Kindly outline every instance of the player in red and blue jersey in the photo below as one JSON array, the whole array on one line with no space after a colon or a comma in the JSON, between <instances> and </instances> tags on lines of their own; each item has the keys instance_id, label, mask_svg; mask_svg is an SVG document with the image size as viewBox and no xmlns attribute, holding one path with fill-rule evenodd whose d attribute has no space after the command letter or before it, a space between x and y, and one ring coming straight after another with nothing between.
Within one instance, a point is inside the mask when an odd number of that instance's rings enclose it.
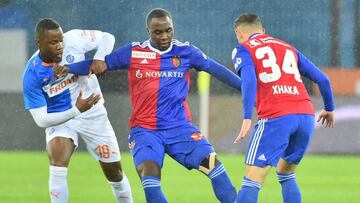
<instances>
[{"instance_id":1,"label":"player in red and blue jersey","mask_svg":"<svg viewBox=\"0 0 360 203\"><path fill-rule=\"evenodd\" d=\"M237 38L240 44L233 51L232 58L237 73L241 76L244 114L244 119L240 133L235 142L239 142L246 134L250 128L253 109L256 103L257 114L259 119L250 140L245 160L246 167L246 174L243 180L242 188L238 194L236 202L241 203L256 203L258 198L258 193L265 178L272 166L277 167L277 176L282 187L283 203L301 203L301 193L295 178L295 171L309 144L314 130L314 107L303 83L301 76L305 76L318 85L324 102L324 109L317 120L327 127L334 127L334 101L329 79L312 63L300 52L285 42L265 34L259 17L253 14L244 14L235 20L235 30Z\"/></svg>"},{"instance_id":2,"label":"player in red and blue jersey","mask_svg":"<svg viewBox=\"0 0 360 203\"><path fill-rule=\"evenodd\" d=\"M129 144L137 170L142 182L147 202L160 203L167 202L160 186L161 171L165 154L167 154L179 163L189 169L196 169L202 172L210 178L216 196L219 201L225 203L234 203L236 196L236 191L229 178L222 163L218 159L213 147L201 133L198 128L191 123L191 116L186 99L189 90L190 76L190 69L194 68L199 71L206 71L225 83L241 90L241 80L237 75L205 55L202 51L187 42L183 43L173 39L174 29L171 16L168 11L161 9L153 9L147 16L147 27L150 39L143 42L135 42L118 49L105 58L108 70L127 69L129 86L131 99L132 111L129 125L131 129L129 140ZM91 60L70 65L71 72L79 74L87 74ZM105 70L91 69L92 73L101 73Z\"/></svg>"}]
</instances>

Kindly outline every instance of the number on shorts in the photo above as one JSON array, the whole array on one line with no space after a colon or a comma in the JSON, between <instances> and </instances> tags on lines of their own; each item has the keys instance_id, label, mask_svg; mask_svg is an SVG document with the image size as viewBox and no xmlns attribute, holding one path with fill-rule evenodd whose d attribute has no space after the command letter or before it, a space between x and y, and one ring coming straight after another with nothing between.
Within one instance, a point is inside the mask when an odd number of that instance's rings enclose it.
<instances>
[{"instance_id":1,"label":"number on shorts","mask_svg":"<svg viewBox=\"0 0 360 203\"><path fill-rule=\"evenodd\" d=\"M109 146L107 145L98 145L95 150L98 151L98 152L100 156L100 158L106 158L104 159L110 158L110 153Z\"/></svg>"},{"instance_id":2,"label":"number on shorts","mask_svg":"<svg viewBox=\"0 0 360 203\"><path fill-rule=\"evenodd\" d=\"M264 47L258 48L255 53L256 58L260 60L262 60L262 64L264 68L271 68L272 73L261 72L259 75L259 79L264 83L267 83L276 81L280 79L281 75L281 71L279 65L277 64L277 60L274 52L270 47L266 46ZM282 69L285 73L289 74L293 74L296 81L301 82L302 82L301 76L299 72L297 64L296 59L293 52L287 49L283 60ZM268 58L264 58L267 54Z\"/></svg>"}]
</instances>

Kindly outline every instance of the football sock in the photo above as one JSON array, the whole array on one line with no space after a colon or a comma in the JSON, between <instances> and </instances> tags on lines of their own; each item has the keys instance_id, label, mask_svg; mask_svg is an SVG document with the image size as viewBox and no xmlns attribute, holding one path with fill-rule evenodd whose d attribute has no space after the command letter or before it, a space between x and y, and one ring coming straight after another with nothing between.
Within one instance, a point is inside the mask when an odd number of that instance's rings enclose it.
<instances>
[{"instance_id":1,"label":"football sock","mask_svg":"<svg viewBox=\"0 0 360 203\"><path fill-rule=\"evenodd\" d=\"M51 203L67 203L68 201L69 194L68 190L67 177L67 170L69 170L65 167L50 166L49 186L50 197L51 199Z\"/></svg>"},{"instance_id":2,"label":"football sock","mask_svg":"<svg viewBox=\"0 0 360 203\"><path fill-rule=\"evenodd\" d=\"M216 196L218 200L222 203L234 203L236 198L236 190L230 180L222 163L218 163L210 172L208 176L211 180L212 186Z\"/></svg>"},{"instance_id":3,"label":"football sock","mask_svg":"<svg viewBox=\"0 0 360 203\"><path fill-rule=\"evenodd\" d=\"M146 202L149 203L166 203L168 202L161 189L160 180L159 178L151 176L145 176L143 177L142 178L142 183L144 190L146 198Z\"/></svg>"},{"instance_id":4,"label":"football sock","mask_svg":"<svg viewBox=\"0 0 360 203\"><path fill-rule=\"evenodd\" d=\"M251 180L244 176L243 180L242 187L237 196L236 203L257 203L259 190L261 189L261 184Z\"/></svg>"},{"instance_id":5,"label":"football sock","mask_svg":"<svg viewBox=\"0 0 360 203\"><path fill-rule=\"evenodd\" d=\"M282 194L284 203L301 203L301 192L298 186L296 179L296 175L295 173L289 174L285 174L277 172L278 180L282 187Z\"/></svg>"},{"instance_id":6,"label":"football sock","mask_svg":"<svg viewBox=\"0 0 360 203\"><path fill-rule=\"evenodd\" d=\"M123 175L123 179L119 182L109 182L112 188L113 193L115 197L119 203L133 203L132 193L128 179L124 173Z\"/></svg>"}]
</instances>

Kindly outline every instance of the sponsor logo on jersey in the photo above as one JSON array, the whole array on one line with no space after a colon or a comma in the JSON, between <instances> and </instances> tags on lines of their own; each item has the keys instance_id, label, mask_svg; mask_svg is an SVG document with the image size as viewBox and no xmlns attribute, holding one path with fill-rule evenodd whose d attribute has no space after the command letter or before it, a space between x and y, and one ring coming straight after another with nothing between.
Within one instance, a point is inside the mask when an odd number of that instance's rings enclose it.
<instances>
[{"instance_id":1,"label":"sponsor logo on jersey","mask_svg":"<svg viewBox=\"0 0 360 203\"><path fill-rule=\"evenodd\" d=\"M199 132L197 133L192 133L191 138L195 140L196 141L202 140L206 140L206 137L201 134L203 133Z\"/></svg>"},{"instance_id":2,"label":"sponsor logo on jersey","mask_svg":"<svg viewBox=\"0 0 360 203\"><path fill-rule=\"evenodd\" d=\"M237 53L237 48L234 48L232 52L232 59L234 59Z\"/></svg>"},{"instance_id":3,"label":"sponsor logo on jersey","mask_svg":"<svg viewBox=\"0 0 360 203\"><path fill-rule=\"evenodd\" d=\"M180 57L176 56L175 55L172 59L172 63L176 69L177 68L181 65L181 62Z\"/></svg>"},{"instance_id":4,"label":"sponsor logo on jersey","mask_svg":"<svg viewBox=\"0 0 360 203\"><path fill-rule=\"evenodd\" d=\"M236 60L234 66L235 70L237 70L238 66L241 64L242 60L241 58L236 58Z\"/></svg>"},{"instance_id":5,"label":"sponsor logo on jersey","mask_svg":"<svg viewBox=\"0 0 360 203\"><path fill-rule=\"evenodd\" d=\"M72 55L70 54L66 56L66 62L69 63L73 63L75 59L76 58Z\"/></svg>"},{"instance_id":6,"label":"sponsor logo on jersey","mask_svg":"<svg viewBox=\"0 0 360 203\"><path fill-rule=\"evenodd\" d=\"M67 74L66 76L55 81L50 82L48 85L44 86L43 85L43 90L47 93L49 97L53 97L59 94L68 89L75 84L76 81L78 80L79 76L71 74Z\"/></svg>"},{"instance_id":7,"label":"sponsor logo on jersey","mask_svg":"<svg viewBox=\"0 0 360 203\"><path fill-rule=\"evenodd\" d=\"M132 51L132 57L135 58L139 58L152 59L156 59L156 53L154 52L148 52L136 51Z\"/></svg>"},{"instance_id":8,"label":"sponsor logo on jersey","mask_svg":"<svg viewBox=\"0 0 360 203\"><path fill-rule=\"evenodd\" d=\"M185 72L168 71L145 71L141 72L140 70L137 70L135 74L136 78L170 78L183 78L185 74L183 73Z\"/></svg>"},{"instance_id":9,"label":"sponsor logo on jersey","mask_svg":"<svg viewBox=\"0 0 360 203\"><path fill-rule=\"evenodd\" d=\"M273 95L282 94L299 95L299 92L296 86L279 85L274 85L272 86L273 90Z\"/></svg>"}]
</instances>

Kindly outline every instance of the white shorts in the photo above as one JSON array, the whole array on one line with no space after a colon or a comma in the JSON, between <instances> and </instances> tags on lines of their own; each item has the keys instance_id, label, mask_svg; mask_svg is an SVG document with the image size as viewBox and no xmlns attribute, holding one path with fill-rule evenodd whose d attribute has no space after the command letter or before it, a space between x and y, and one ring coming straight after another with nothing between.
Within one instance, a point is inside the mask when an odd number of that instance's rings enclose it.
<instances>
[{"instance_id":1,"label":"white shorts","mask_svg":"<svg viewBox=\"0 0 360 203\"><path fill-rule=\"evenodd\" d=\"M121 157L119 148L115 134L111 124L107 116L107 112L103 104L98 104L91 109L91 112L86 112L86 114L82 114L60 125L50 127L45 130L47 143L55 137L63 137L72 139L73 143L78 147L78 135L82 138L86 144L87 149L94 158L99 161L108 163L120 161Z\"/></svg>"}]
</instances>

